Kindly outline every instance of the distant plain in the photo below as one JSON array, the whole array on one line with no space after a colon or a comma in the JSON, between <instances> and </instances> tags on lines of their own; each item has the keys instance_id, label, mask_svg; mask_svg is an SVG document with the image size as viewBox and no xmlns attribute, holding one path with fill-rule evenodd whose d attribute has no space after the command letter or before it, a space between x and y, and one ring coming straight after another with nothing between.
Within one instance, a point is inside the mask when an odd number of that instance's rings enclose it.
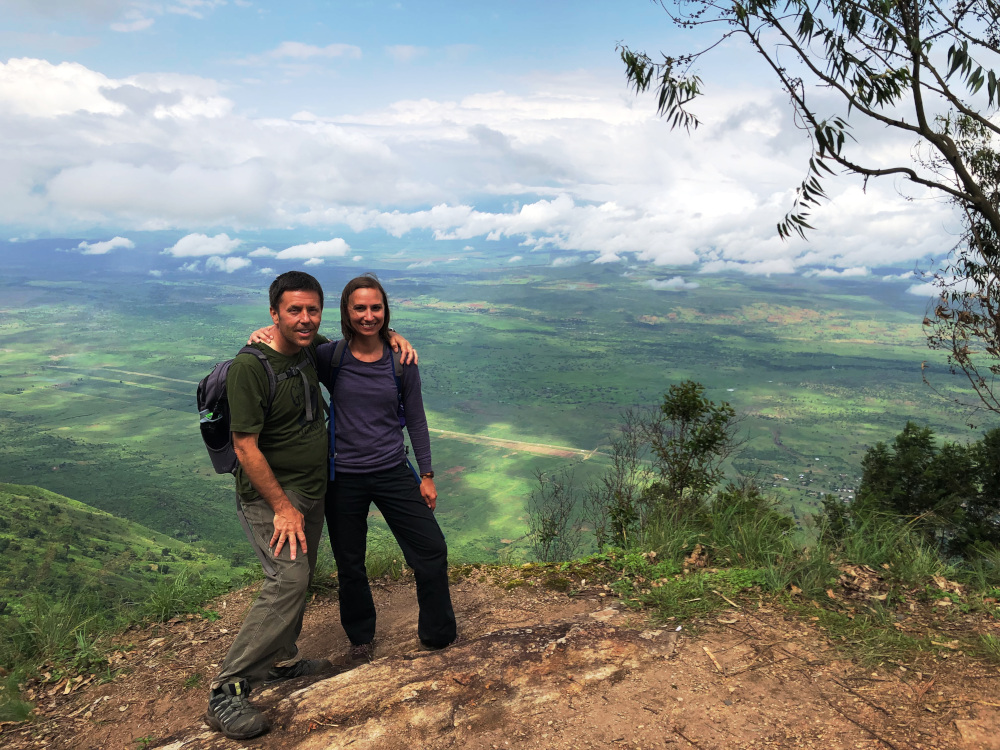
<instances>
[{"instance_id":1,"label":"distant plain","mask_svg":"<svg viewBox=\"0 0 1000 750\"><path fill-rule=\"evenodd\" d=\"M946 397L970 398L962 378L949 375L942 355L927 350L921 329L926 300L905 293L906 284L859 280L790 277L692 276L698 288L659 292L646 283L655 277L648 271L623 276L621 267L584 264L440 274L427 269L381 272L391 297L393 325L418 347L440 496L439 514L455 560L491 559L509 548L526 549L524 505L535 474L573 467L581 484L603 469L609 435L623 409L656 405L669 385L689 378L705 384L709 398L728 401L743 414L747 443L727 471L755 473L803 522L826 491L848 497L855 491L863 452L877 441L890 440L911 419L952 440L974 439L990 423L955 406ZM134 274L36 278L22 269L0 285L0 481L43 487L239 563L251 562L232 512L231 478L214 475L198 438L194 386L215 362L235 353L251 330L267 323L266 276L160 279ZM353 271L323 266L317 274L329 294L322 332L338 336L338 289ZM922 363L940 395L921 382Z\"/></svg>"}]
</instances>

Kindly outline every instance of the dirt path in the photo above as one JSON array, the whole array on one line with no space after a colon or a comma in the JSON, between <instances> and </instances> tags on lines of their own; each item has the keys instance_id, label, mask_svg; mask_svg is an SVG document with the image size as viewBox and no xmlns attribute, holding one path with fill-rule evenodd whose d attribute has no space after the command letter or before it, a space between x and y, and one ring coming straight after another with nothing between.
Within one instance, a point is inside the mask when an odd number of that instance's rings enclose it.
<instances>
[{"instance_id":1,"label":"dirt path","mask_svg":"<svg viewBox=\"0 0 1000 750\"><path fill-rule=\"evenodd\" d=\"M540 455L553 456L567 458L581 458L585 460L590 458L597 452L574 448L506 439L435 429L431 428L430 432L436 436L450 439L454 439L469 443L485 445Z\"/></svg>"},{"instance_id":2,"label":"dirt path","mask_svg":"<svg viewBox=\"0 0 1000 750\"><path fill-rule=\"evenodd\" d=\"M604 588L585 590L572 597L529 584L513 588L490 571L470 570L452 586L461 642L446 650L428 655L415 649L416 596L409 580L375 585L379 616L377 661L311 685L285 684L261 691L254 699L278 724L268 736L242 743L231 743L201 725L208 685L255 592L247 589L216 600L217 621L189 618L124 634L113 660L117 675L106 683L95 679L80 687L56 681L36 686L41 714L33 724L2 726L0 746L10 750L52 748L144 750L148 748L349 748L371 750L540 748L562 750L573 748L821 748L825 749L1000 748L1000 670L955 652L947 659L929 654L920 664L885 663L865 669L841 655L814 621L759 605L727 610L700 624L696 635L623 608ZM335 598L320 596L311 602L299 646L305 656L329 656L343 664L347 641L339 625Z\"/></svg>"}]
</instances>

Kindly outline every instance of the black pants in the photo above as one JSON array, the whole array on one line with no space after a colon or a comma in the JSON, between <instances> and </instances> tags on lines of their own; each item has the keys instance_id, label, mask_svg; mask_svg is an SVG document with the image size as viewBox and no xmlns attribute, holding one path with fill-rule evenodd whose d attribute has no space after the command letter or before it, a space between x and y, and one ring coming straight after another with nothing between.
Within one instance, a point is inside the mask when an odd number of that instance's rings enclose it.
<instances>
[{"instance_id":1,"label":"black pants","mask_svg":"<svg viewBox=\"0 0 1000 750\"><path fill-rule=\"evenodd\" d=\"M398 467L380 472L364 474L337 473L334 481L330 483L326 500L326 516L333 550L338 569L340 614L342 624L351 642L356 645L371 642L375 636L376 614L365 566L367 535L367 519L371 502L379 509L400 547L407 563L414 570L419 608L418 638L430 647L444 647L456 638L456 623L449 591L446 542L432 511L421 497L417 480L411 469L404 463Z\"/></svg>"}]
</instances>

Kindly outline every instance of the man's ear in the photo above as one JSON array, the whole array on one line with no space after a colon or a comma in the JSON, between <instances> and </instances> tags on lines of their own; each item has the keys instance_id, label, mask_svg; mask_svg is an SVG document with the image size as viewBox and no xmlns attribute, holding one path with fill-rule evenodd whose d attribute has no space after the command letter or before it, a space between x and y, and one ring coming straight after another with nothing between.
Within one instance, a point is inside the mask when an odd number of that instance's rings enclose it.
<instances>
[{"instance_id":1,"label":"man's ear","mask_svg":"<svg viewBox=\"0 0 1000 750\"><path fill-rule=\"evenodd\" d=\"M272 322L276 325L277 325L279 317L277 312L274 308L270 308L270 314L272 318Z\"/></svg>"}]
</instances>

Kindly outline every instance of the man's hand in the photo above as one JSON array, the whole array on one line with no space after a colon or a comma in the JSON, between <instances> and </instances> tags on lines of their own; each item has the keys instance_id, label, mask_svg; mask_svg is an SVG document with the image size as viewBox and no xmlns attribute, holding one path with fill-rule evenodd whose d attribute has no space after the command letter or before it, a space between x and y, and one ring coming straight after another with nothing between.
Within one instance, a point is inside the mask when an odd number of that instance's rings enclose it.
<instances>
[{"instance_id":1,"label":"man's hand","mask_svg":"<svg viewBox=\"0 0 1000 750\"><path fill-rule=\"evenodd\" d=\"M408 341L396 332L392 330L389 334L389 340L392 351L401 352L401 362L404 364L418 364L418 358L417 352Z\"/></svg>"},{"instance_id":2,"label":"man's hand","mask_svg":"<svg viewBox=\"0 0 1000 750\"><path fill-rule=\"evenodd\" d=\"M420 494L429 508L433 511L436 509L437 491L432 477L422 477L420 487Z\"/></svg>"},{"instance_id":3,"label":"man's hand","mask_svg":"<svg viewBox=\"0 0 1000 750\"><path fill-rule=\"evenodd\" d=\"M307 553L306 537L304 531L304 515L288 502L287 507L275 512L274 519L274 533L269 543L274 556L278 557L284 545L288 541L290 552L290 559L295 560L299 548L303 554Z\"/></svg>"},{"instance_id":4,"label":"man's hand","mask_svg":"<svg viewBox=\"0 0 1000 750\"><path fill-rule=\"evenodd\" d=\"M260 343L270 344L274 339L277 333L277 326L273 325L267 327L258 329L251 334L247 344Z\"/></svg>"},{"instance_id":5,"label":"man's hand","mask_svg":"<svg viewBox=\"0 0 1000 750\"><path fill-rule=\"evenodd\" d=\"M290 557L294 561L299 550L303 553L308 553L304 528L304 516L292 504L276 479L258 445L259 434L237 432L233 431L232 436L234 449L246 476L272 510L274 514L273 522L274 532L268 546L276 558L279 554L287 541L289 545Z\"/></svg>"}]
</instances>

